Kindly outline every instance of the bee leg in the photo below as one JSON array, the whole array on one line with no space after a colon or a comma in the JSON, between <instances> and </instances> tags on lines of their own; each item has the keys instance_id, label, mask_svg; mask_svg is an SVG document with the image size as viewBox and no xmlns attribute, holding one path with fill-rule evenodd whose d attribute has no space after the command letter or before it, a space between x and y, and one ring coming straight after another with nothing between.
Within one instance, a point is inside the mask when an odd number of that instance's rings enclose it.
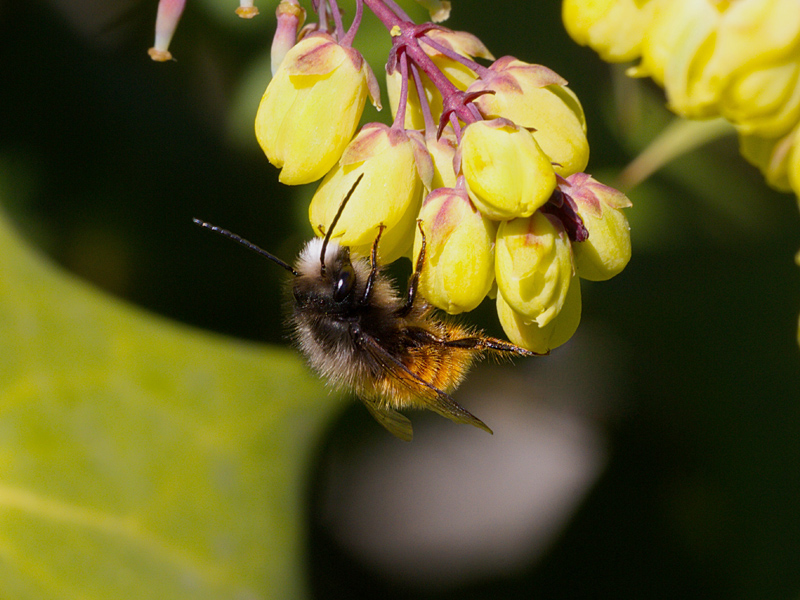
<instances>
[{"instance_id":1,"label":"bee leg","mask_svg":"<svg viewBox=\"0 0 800 600\"><path fill-rule=\"evenodd\" d=\"M371 295L374 282L378 272L377 255L377 250L379 241L386 226L382 224L379 227L379 231L371 250L371 269L368 278L366 282L365 289L360 302L362 305L367 303Z\"/></svg>"},{"instance_id":2,"label":"bee leg","mask_svg":"<svg viewBox=\"0 0 800 600\"><path fill-rule=\"evenodd\" d=\"M421 248L417 260L414 271L409 279L406 304L396 313L402 317L407 316L413 308L417 293L421 272L424 266L424 262L426 250L426 240L424 231L422 225L422 220L418 219L417 223L421 236Z\"/></svg>"},{"instance_id":3,"label":"bee leg","mask_svg":"<svg viewBox=\"0 0 800 600\"><path fill-rule=\"evenodd\" d=\"M534 352L505 341L495 338L475 336L451 340L444 340L442 344L449 347L466 349L483 350L490 350L520 356L542 356L550 353L543 354Z\"/></svg>"}]
</instances>

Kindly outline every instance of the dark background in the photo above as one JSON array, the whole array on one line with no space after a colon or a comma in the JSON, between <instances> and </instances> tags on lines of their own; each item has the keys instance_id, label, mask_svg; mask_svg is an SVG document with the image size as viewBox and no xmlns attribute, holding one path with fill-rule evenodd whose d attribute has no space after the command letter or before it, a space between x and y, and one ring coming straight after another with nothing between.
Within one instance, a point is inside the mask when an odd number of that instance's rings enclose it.
<instances>
[{"instance_id":1,"label":"dark background","mask_svg":"<svg viewBox=\"0 0 800 600\"><path fill-rule=\"evenodd\" d=\"M311 485L309 552L315 597L450 598L797 598L800 591L800 363L797 343L800 279L793 257L800 245L800 220L795 197L770 192L737 154L735 138L728 138L687 156L630 195L633 259L622 276L585 287L583 327L602 326L625 351L618 358L625 384L615 391L622 409L600 423L610 441L610 463L544 557L505 576L429 592L388 578L353 559L318 522L318 495ZM30 240L66 268L110 292L165 316L203 328L270 343L284 343L280 314L282 270L193 226L190 219L196 216L227 227L290 261L310 233L305 218L310 189L286 190L246 129L269 74L254 68L268 53L274 9L262 1L260 18L241 23L226 4L224 19L202 2L190 2L171 48L178 62L157 65L148 59L157 2L61 3L0 2L0 152L11 197L5 209ZM496 55L510 54L549 66L569 80L586 109L592 153L589 169L608 182L630 159L637 142L663 115L631 125L615 117L613 72L588 49L575 47L562 28L558 3L505 3L500 10L472 0L455 2L450 27L475 32ZM320 445L320 465L310 481L320 483L326 454L342 443L342 430L373 425L354 407ZM475 318L497 334L492 306L484 306ZM257 72L262 90L247 96L242 82ZM380 80L382 66L371 61Z\"/></svg>"}]
</instances>

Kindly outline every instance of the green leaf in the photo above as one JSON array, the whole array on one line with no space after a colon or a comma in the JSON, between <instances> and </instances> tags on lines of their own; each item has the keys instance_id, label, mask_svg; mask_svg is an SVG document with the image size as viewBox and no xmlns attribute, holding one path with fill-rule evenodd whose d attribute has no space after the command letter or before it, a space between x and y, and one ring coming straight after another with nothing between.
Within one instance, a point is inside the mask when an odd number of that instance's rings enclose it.
<instances>
[{"instance_id":1,"label":"green leaf","mask_svg":"<svg viewBox=\"0 0 800 600\"><path fill-rule=\"evenodd\" d=\"M303 517L305 477L313 448L324 425L341 406L338 398L326 392L293 352L236 341L175 324L114 299L57 268L23 242L0 213L0 597L16 599L225 599L300 598L305 594Z\"/></svg>"}]
</instances>

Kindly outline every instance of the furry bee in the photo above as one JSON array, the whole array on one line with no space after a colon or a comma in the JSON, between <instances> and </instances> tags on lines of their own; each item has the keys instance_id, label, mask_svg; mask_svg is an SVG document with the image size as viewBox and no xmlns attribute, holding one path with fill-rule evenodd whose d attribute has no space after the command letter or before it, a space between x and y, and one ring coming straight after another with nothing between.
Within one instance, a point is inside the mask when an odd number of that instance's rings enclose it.
<instances>
[{"instance_id":1,"label":"furry bee","mask_svg":"<svg viewBox=\"0 0 800 600\"><path fill-rule=\"evenodd\" d=\"M502 340L485 336L482 332L440 318L417 292L425 256L425 233L405 299L401 298L392 282L377 263L377 250L384 226L380 226L368 258L351 259L349 249L331 238L337 223L362 174L346 195L325 235L308 241L293 267L275 256L235 234L197 219L195 223L240 243L277 264L293 275L290 323L294 341L315 371L336 388L352 390L361 399L372 416L391 433L402 440L411 441L413 434L411 422L397 409L426 408L458 423L470 424L491 433L488 426L457 403L450 395L459 385L474 362L488 353L500 356L533 356L538 354Z\"/></svg>"}]
</instances>

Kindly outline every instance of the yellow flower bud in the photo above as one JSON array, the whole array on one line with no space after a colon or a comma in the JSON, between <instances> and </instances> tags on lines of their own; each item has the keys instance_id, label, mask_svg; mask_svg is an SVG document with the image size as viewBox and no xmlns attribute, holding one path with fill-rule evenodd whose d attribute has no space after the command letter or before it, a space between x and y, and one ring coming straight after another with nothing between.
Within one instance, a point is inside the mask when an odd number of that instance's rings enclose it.
<instances>
[{"instance_id":1,"label":"yellow flower bud","mask_svg":"<svg viewBox=\"0 0 800 600\"><path fill-rule=\"evenodd\" d=\"M500 322L509 340L518 345L538 353L545 353L563 344L570 339L577 329L580 322L582 306L580 280L576 275L570 283L563 307L556 316L545 325L541 326L513 309L505 300L502 294L498 294L496 299L497 311Z\"/></svg>"},{"instance_id":2,"label":"yellow flower bud","mask_svg":"<svg viewBox=\"0 0 800 600\"><path fill-rule=\"evenodd\" d=\"M591 46L606 62L625 62L633 60L639 56L643 35L652 17L653 9L657 2L653 0L564 0L562 7L562 19L569 34L578 44Z\"/></svg>"},{"instance_id":3,"label":"yellow flower bud","mask_svg":"<svg viewBox=\"0 0 800 600\"><path fill-rule=\"evenodd\" d=\"M479 39L468 32L433 29L427 32L426 36L437 43L461 55L471 59L475 57L493 59L492 55ZM465 91L477 78L475 72L463 64L445 55L423 42L421 47L440 71L461 91ZM405 120L405 128L423 130L425 124L414 79L409 79L409 86ZM425 74L421 72L421 79L425 93L434 121L438 122L442 114L443 104L442 95ZM387 74L387 92L393 117L397 115L401 85L401 73L395 70L392 74Z\"/></svg>"},{"instance_id":4,"label":"yellow flower bud","mask_svg":"<svg viewBox=\"0 0 800 600\"><path fill-rule=\"evenodd\" d=\"M431 304L451 314L456 314L475 309L491 289L494 279L494 242L496 226L482 216L472 204L465 191L460 189L440 188L430 193L424 200L419 216L425 233L426 245L425 265L420 278L420 292ZM421 246L421 233L417 230L414 245L413 256L418 256Z\"/></svg>"},{"instance_id":5,"label":"yellow flower bud","mask_svg":"<svg viewBox=\"0 0 800 600\"><path fill-rule=\"evenodd\" d=\"M508 304L529 322L536 322L539 327L547 325L562 309L573 275L572 253L569 240L559 222L537 211L532 217L502 222L498 229L495 252L495 268L498 290Z\"/></svg>"},{"instance_id":6,"label":"yellow flower bud","mask_svg":"<svg viewBox=\"0 0 800 600\"><path fill-rule=\"evenodd\" d=\"M256 137L270 162L281 170L279 181L289 185L298 185L315 181L327 173L339 159L357 127L368 92L376 99L377 84L368 65L356 50L338 45L328 34L311 34L299 42L287 53L277 72L265 91L258 109L255 124Z\"/></svg>"},{"instance_id":7,"label":"yellow flower bud","mask_svg":"<svg viewBox=\"0 0 800 600\"><path fill-rule=\"evenodd\" d=\"M768 184L779 191L788 192L792 190L788 175L789 161L796 139L797 127L788 134L780 138L767 138L759 136L739 134L740 150L741 155L752 164L759 168Z\"/></svg>"},{"instance_id":8,"label":"yellow flower bud","mask_svg":"<svg viewBox=\"0 0 800 600\"><path fill-rule=\"evenodd\" d=\"M484 117L490 119L501 117L511 120L517 125L532 130L534 138L553 163L554 172L564 177L584 170L588 162L589 146L586 137L586 123L581 105L574 93L565 86L567 82L553 71L540 65L534 65L506 56L495 61L489 69L490 73L470 86L468 92L491 91L495 93L481 95L475 102Z\"/></svg>"},{"instance_id":9,"label":"yellow flower bud","mask_svg":"<svg viewBox=\"0 0 800 600\"><path fill-rule=\"evenodd\" d=\"M345 196L361 173L365 176L357 187L344 210L332 236L358 256L368 256L380 225L386 226L379 245L380 262L389 263L408 253L412 245L416 220L422 198L423 183L419 171L433 171L420 134L392 129L380 123L372 123L364 126L345 151L339 163L324 178L312 199L309 210L310 224L318 236L329 227Z\"/></svg>"},{"instance_id":10,"label":"yellow flower bud","mask_svg":"<svg viewBox=\"0 0 800 600\"><path fill-rule=\"evenodd\" d=\"M444 0L417 0L419 4L425 7L429 11L431 22L438 23L445 21L449 18L451 9L451 2Z\"/></svg>"},{"instance_id":11,"label":"yellow flower bud","mask_svg":"<svg viewBox=\"0 0 800 600\"><path fill-rule=\"evenodd\" d=\"M800 3L795 0L741 0L731 3L719 22L714 54L707 68L708 74L720 88L719 109L721 114L735 124L741 133L772 137L783 136L792 129L800 116Z\"/></svg>"},{"instance_id":12,"label":"yellow flower bud","mask_svg":"<svg viewBox=\"0 0 800 600\"><path fill-rule=\"evenodd\" d=\"M800 144L798 144L796 133L787 159L786 169L789 182L797 197L800 203Z\"/></svg>"},{"instance_id":13,"label":"yellow flower bud","mask_svg":"<svg viewBox=\"0 0 800 600\"><path fill-rule=\"evenodd\" d=\"M639 66L628 72L637 77L649 76L665 88L670 108L681 115L694 118L716 116L719 86L707 76L706 68L713 53L716 31L725 3L714 0L671 0L667 2L657 2L652 17L651 25L645 32L641 48L642 60Z\"/></svg>"},{"instance_id":14,"label":"yellow flower bud","mask_svg":"<svg viewBox=\"0 0 800 600\"><path fill-rule=\"evenodd\" d=\"M560 187L561 191L570 196L577 206L577 211L589 233L588 240L572 243L572 249L577 274L582 278L594 281L607 280L621 272L630 260L631 254L630 231L629 224L621 209L631 206L630 200L620 191L600 183L584 172L570 176Z\"/></svg>"},{"instance_id":15,"label":"yellow flower bud","mask_svg":"<svg viewBox=\"0 0 800 600\"><path fill-rule=\"evenodd\" d=\"M478 121L467 126L464 130L460 146L461 158L461 167L467 183L470 198L484 215L491 219L502 220L529 216L547 201L554 190L556 182L554 170L549 158L542 150L529 132L504 119L495 119L490 121Z\"/></svg>"},{"instance_id":16,"label":"yellow flower bud","mask_svg":"<svg viewBox=\"0 0 800 600\"><path fill-rule=\"evenodd\" d=\"M434 171L430 189L445 188L454 188L456 185L456 177L453 162L456 151L456 142L452 129L448 127L439 139L433 138L426 138L426 145L432 159Z\"/></svg>"}]
</instances>

